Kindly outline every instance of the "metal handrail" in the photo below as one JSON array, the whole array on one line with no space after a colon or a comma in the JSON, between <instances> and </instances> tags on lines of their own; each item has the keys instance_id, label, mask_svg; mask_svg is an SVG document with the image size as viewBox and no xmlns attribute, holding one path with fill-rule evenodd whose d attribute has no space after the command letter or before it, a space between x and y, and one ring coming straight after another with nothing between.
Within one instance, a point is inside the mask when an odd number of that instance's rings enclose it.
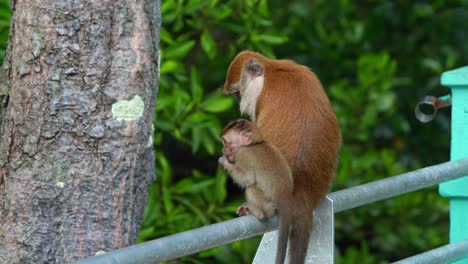
<instances>
[{"instance_id":1,"label":"metal handrail","mask_svg":"<svg viewBox=\"0 0 468 264\"><path fill-rule=\"evenodd\" d=\"M462 177L468 175L467 170L468 159L461 159L463 160L452 161L420 169L384 179L360 185L331 193L327 196L333 201L335 213L386 199L425 188L437 184Z\"/></svg>"},{"instance_id":2,"label":"metal handrail","mask_svg":"<svg viewBox=\"0 0 468 264\"><path fill-rule=\"evenodd\" d=\"M120 264L129 263L138 264L157 263L178 258L236 241L252 237L274 229L278 226L276 217L261 223L252 216L245 216L223 222L206 226L121 249L75 262L79 264ZM369 183L331 193L327 196L333 201L335 213L403 194L468 175L468 158L463 160L451 161Z\"/></svg>"},{"instance_id":3,"label":"metal handrail","mask_svg":"<svg viewBox=\"0 0 468 264\"><path fill-rule=\"evenodd\" d=\"M277 221L276 217L264 222L260 222L254 216L245 216L218 223L209 225L142 243L123 248L107 253L75 262L77 264L140 264L157 263L179 258L236 241L246 239L275 229L277 225Z\"/></svg>"},{"instance_id":4,"label":"metal handrail","mask_svg":"<svg viewBox=\"0 0 468 264\"><path fill-rule=\"evenodd\" d=\"M446 245L437 248L402 260L391 263L394 264L418 264L422 263L426 264L430 264L449 263L468 257L468 238L467 240L463 240Z\"/></svg>"}]
</instances>

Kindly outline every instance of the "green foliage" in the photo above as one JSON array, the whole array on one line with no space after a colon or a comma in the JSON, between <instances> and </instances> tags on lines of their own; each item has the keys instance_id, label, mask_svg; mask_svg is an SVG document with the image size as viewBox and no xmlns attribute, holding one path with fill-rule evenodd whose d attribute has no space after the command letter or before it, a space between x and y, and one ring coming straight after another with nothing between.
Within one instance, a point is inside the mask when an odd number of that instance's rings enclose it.
<instances>
[{"instance_id":1,"label":"green foliage","mask_svg":"<svg viewBox=\"0 0 468 264\"><path fill-rule=\"evenodd\" d=\"M158 180L153 187L152 198L148 206L145 223L140 239L144 240L173 233L233 217L235 205L240 204L239 194L216 168L216 160L221 147L217 136L223 124L238 116L237 105L228 97L223 97L220 92L225 72L230 61L237 52L244 49L256 50L268 56L290 58L310 66L320 77L337 113L343 134L343 144L334 189L340 189L398 174L412 169L446 160L448 156L449 133L447 116L441 114L430 126L417 123L414 119L412 109L420 96L427 93L438 95L445 91L436 89L438 77L442 71L459 66L467 54L461 27L464 15L462 1L423 3L400 2L362 3L358 5L349 1L273 1L194 1L174 1L163 2L163 27L161 36L162 56L160 91L156 111L157 119L156 146L158 158ZM409 256L445 243L447 236L447 204L433 188L339 214L336 219L337 263L383 263ZM202 253L181 262L206 263L249 263L259 240L248 240ZM191 150L193 156L185 155L187 148ZM437 133L438 141L432 140Z\"/></svg>"},{"instance_id":2,"label":"green foliage","mask_svg":"<svg viewBox=\"0 0 468 264\"><path fill-rule=\"evenodd\" d=\"M0 63L3 63L4 56L4 52L6 49L9 31L11 13L10 10L10 1L8 0L0 0Z\"/></svg>"},{"instance_id":3,"label":"green foliage","mask_svg":"<svg viewBox=\"0 0 468 264\"><path fill-rule=\"evenodd\" d=\"M362 241L359 246L360 247L351 247L347 248L343 255L338 255L336 260L335 261L336 263L349 264L361 263L364 264L376 264L387 263L383 261L378 261L372 254L366 241Z\"/></svg>"},{"instance_id":4,"label":"green foliage","mask_svg":"<svg viewBox=\"0 0 468 264\"><path fill-rule=\"evenodd\" d=\"M460 35L461 26L467 22L466 9L468 3L462 1L419 3L405 1L355 4L350 1L294 1L285 12L278 4L271 6L275 17L283 17L287 12L288 49L278 49L277 57L290 57L311 67L320 77L331 99L338 116L343 135L343 145L340 158L340 165L334 185L335 190L372 181L424 166L448 160L449 135L447 111L442 111L433 123L425 126L414 119L413 109L420 96L426 94L440 95L449 91L438 86L440 72L464 65L468 56L468 49L459 40L466 39L466 35ZM448 207L447 200L439 196L435 187L386 201L337 214L335 232L339 255L335 263L353 263L358 262L378 263L397 260L445 244L448 239ZM311 25L312 29L299 25Z\"/></svg>"},{"instance_id":5,"label":"green foliage","mask_svg":"<svg viewBox=\"0 0 468 264\"><path fill-rule=\"evenodd\" d=\"M238 116L237 106L233 98L221 95L221 88L224 77L226 66L242 45L243 49L252 49L273 56L273 46L282 44L287 40L280 31L272 27L272 20L266 1L183 1L170 0L162 2L161 61L159 93L155 109L156 119L155 144L157 159L157 181L153 184L145 214L145 219L138 241L144 241L184 231L212 223L234 218L236 209L242 202L242 194L229 186L233 195L227 197L227 176L217 168L217 158L222 149L219 134L222 127L230 120ZM259 237L203 252L194 256L184 258L182 262L193 263L250 263L259 241Z\"/></svg>"},{"instance_id":6,"label":"green foliage","mask_svg":"<svg viewBox=\"0 0 468 264\"><path fill-rule=\"evenodd\" d=\"M191 229L232 217L232 212L236 208L233 206L226 206L225 202L226 196L226 191L224 187L226 183L226 178L224 174L218 171L214 177L208 177L195 170L192 173L193 177L174 182L172 178L172 170L168 161L163 155L159 155L157 159L157 169L158 181L153 184L150 194L145 213L145 222L142 228L139 239L143 241L166 235L180 232L187 229ZM164 218L160 217L164 214ZM199 205L206 205L202 207Z\"/></svg>"},{"instance_id":7,"label":"green foliage","mask_svg":"<svg viewBox=\"0 0 468 264\"><path fill-rule=\"evenodd\" d=\"M339 167L333 189L337 190L394 175L413 169L447 160L449 142L448 117L443 110L432 124L424 125L414 120L413 108L419 97L425 94L439 95L448 92L437 85L440 72L460 66L467 59L466 37L461 26L465 24L467 2L459 1L422 3L405 1L356 4L348 0L332 1L263 1L259 0L227 1L175 1L163 2L162 58L160 92L157 104L157 156L167 161L167 168L174 168L166 175L158 164L158 181L155 185L156 202L147 209L147 213L155 211L153 219L145 221L145 226L154 228L151 238L189 229L209 221L234 217L233 211L240 195L216 168L216 161L221 149L217 136L221 126L239 115L236 104L228 97L221 96L220 92L226 69L234 55L241 50L252 49L271 57L290 58L310 66L320 77L337 113L342 131L343 141ZM448 226L448 202L438 195L435 188L425 190L338 214L336 219L337 263L387 263L446 243ZM205 252L181 262L218 263L249 263L259 240L249 240ZM176 184L183 182L183 191L209 180L208 174L225 179L217 188L207 187L212 193L227 189L228 195L220 200L194 199L205 195L203 189L179 196L189 197L190 206L179 201ZM217 206L216 216L207 213L202 217L194 208L208 208ZM172 189L171 195L163 199L162 188ZM166 188L164 177L170 178L171 183ZM193 156L184 154L190 148ZM181 217L176 222L170 217Z\"/></svg>"}]
</instances>

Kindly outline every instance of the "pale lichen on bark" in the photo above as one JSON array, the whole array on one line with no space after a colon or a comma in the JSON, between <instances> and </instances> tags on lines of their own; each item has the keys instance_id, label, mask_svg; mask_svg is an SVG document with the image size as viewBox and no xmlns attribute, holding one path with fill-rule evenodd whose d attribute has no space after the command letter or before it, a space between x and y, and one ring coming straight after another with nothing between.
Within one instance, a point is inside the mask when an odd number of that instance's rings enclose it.
<instances>
[{"instance_id":1,"label":"pale lichen on bark","mask_svg":"<svg viewBox=\"0 0 468 264\"><path fill-rule=\"evenodd\" d=\"M130 100L121 100L117 102L112 105L112 112L113 116L116 120L121 121L121 120L126 121L137 120L143 116L144 110L144 102L141 98L140 96L136 95Z\"/></svg>"}]
</instances>

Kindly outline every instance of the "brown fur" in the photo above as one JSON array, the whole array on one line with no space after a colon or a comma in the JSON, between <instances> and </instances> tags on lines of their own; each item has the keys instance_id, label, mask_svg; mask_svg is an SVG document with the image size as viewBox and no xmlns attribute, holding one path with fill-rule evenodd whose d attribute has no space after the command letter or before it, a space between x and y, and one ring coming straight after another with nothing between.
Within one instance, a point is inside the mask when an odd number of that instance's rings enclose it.
<instances>
[{"instance_id":1,"label":"brown fur","mask_svg":"<svg viewBox=\"0 0 468 264\"><path fill-rule=\"evenodd\" d=\"M335 114L319 80L314 73L304 66L288 60L275 60L269 59L258 53L245 51L238 54L229 67L224 88L224 93L237 93L240 81L243 76L245 63L252 59L263 66L265 80L263 89L257 100L256 113L256 124L266 140L278 147L291 167L294 181L293 202L293 220L290 238L290 263L304 263L305 256L312 227L312 212L329 188L337 166L338 156L341 140L339 128Z\"/></svg>"},{"instance_id":2,"label":"brown fur","mask_svg":"<svg viewBox=\"0 0 468 264\"><path fill-rule=\"evenodd\" d=\"M288 163L279 150L273 145L263 140L260 132L254 124L247 120L243 119L239 119L228 124L223 130L221 134L223 138L223 143L229 144L238 139L241 133L246 131L251 132L251 141L245 145L238 146L234 149L230 148L227 152L224 148L222 153L229 152L234 156L233 163L229 162L224 156L220 159L220 163L223 167L241 187L246 189L247 206L251 213L261 220L274 216L276 209L279 213L279 231L278 248L276 262L278 264L282 264L285 258L291 223L291 212L290 208L292 200L293 184L292 173Z\"/></svg>"}]
</instances>

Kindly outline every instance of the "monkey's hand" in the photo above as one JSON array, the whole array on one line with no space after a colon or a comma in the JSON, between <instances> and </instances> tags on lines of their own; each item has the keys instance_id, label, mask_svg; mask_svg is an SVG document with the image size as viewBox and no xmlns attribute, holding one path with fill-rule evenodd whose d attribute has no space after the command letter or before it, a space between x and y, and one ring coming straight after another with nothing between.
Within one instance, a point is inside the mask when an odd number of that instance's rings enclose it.
<instances>
[{"instance_id":1,"label":"monkey's hand","mask_svg":"<svg viewBox=\"0 0 468 264\"><path fill-rule=\"evenodd\" d=\"M248 203L245 203L238 207L238 208L236 212L239 216L243 216L252 214L247 204Z\"/></svg>"},{"instance_id":2,"label":"monkey's hand","mask_svg":"<svg viewBox=\"0 0 468 264\"><path fill-rule=\"evenodd\" d=\"M231 161L229 157L230 156L224 155L219 158L218 162L226 171L230 172L234 165L234 161Z\"/></svg>"},{"instance_id":3,"label":"monkey's hand","mask_svg":"<svg viewBox=\"0 0 468 264\"><path fill-rule=\"evenodd\" d=\"M218 159L218 163L225 169L226 169L226 167L228 164L229 163L225 156L224 155L222 156Z\"/></svg>"}]
</instances>

